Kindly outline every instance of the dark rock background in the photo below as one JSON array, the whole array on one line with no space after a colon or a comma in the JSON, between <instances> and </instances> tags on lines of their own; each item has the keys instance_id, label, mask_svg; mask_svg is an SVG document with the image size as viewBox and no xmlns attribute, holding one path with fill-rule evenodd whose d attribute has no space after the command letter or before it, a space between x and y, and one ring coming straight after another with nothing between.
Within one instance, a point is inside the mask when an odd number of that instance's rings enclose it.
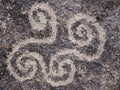
<instances>
[{"instance_id":1,"label":"dark rock background","mask_svg":"<svg viewBox=\"0 0 120 90\"><path fill-rule=\"evenodd\" d=\"M120 1L118 0L0 0L0 90L120 90ZM12 50L13 48L13 44L30 37L31 33L31 26L29 22L27 11L29 10L31 6L34 2L49 2L49 4L56 12L56 16L57 14L59 24L58 25L58 30L57 39L54 43L49 45L47 44L35 44L36 47L32 47L33 44L28 46L29 49L38 51L42 53L45 59L46 63L49 62L48 59L50 55L54 54L57 50L67 48L73 48L74 44L70 43L66 37L66 27L65 22L75 14L80 12L96 17L96 18L98 22L106 31L106 42L104 48L105 50L102 55L100 59L90 62L80 61L75 63L78 69L78 70L75 75L75 77L73 83L66 85L68 86L53 87L49 84L44 82L38 82L34 80L31 80L21 83L14 78L14 77L10 75L8 70L6 69L7 67L6 61L8 57L7 57ZM81 70L84 72L79 72L79 70ZM37 47L39 47L39 50L37 50ZM7 27L4 27L4 23L5 25Z\"/></svg>"}]
</instances>

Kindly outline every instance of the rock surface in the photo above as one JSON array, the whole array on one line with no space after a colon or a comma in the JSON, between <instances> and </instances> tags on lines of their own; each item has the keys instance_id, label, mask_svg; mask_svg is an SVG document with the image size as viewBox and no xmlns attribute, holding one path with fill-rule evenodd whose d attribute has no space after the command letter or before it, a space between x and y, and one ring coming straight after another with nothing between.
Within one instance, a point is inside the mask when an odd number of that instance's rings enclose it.
<instances>
[{"instance_id":1,"label":"rock surface","mask_svg":"<svg viewBox=\"0 0 120 90\"><path fill-rule=\"evenodd\" d=\"M0 90L120 90L120 0L0 0ZM71 39L69 32L69 28L72 32L76 32L80 35L71 34L75 36ZM74 20L73 19L76 15L78 19L82 19L74 22ZM25 54L24 58L17 58L22 56L23 52ZM31 6L36 7L35 11L33 7L33 12ZM72 23L70 28L68 22ZM31 22L31 16L34 20ZM86 22L86 20L90 20L90 22ZM88 31L92 29L92 33ZM94 41L90 41L90 37ZM33 16L30 15L32 11ZM41 29L43 30L37 30L37 28ZM82 25L79 28L78 25ZM73 40L74 37L77 40ZM93 39L92 36L96 37ZM80 14L77 16L78 12ZM77 31L77 26L79 31ZM57 77L60 75L62 77ZM73 21L69 21L72 19ZM35 19L36 23L34 23ZM59 68L59 64L61 65ZM38 4L38 11L37 9ZM75 42L80 41L77 43ZM83 46L81 45L86 44ZM98 46L101 45L101 47Z\"/></svg>"}]
</instances>

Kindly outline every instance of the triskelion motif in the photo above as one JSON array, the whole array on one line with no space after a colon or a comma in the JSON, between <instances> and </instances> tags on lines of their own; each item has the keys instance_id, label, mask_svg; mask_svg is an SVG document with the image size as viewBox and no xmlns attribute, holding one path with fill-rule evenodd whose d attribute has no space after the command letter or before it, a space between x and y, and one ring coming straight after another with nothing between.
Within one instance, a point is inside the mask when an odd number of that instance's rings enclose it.
<instances>
[{"instance_id":1,"label":"triskelion motif","mask_svg":"<svg viewBox=\"0 0 120 90\"><path fill-rule=\"evenodd\" d=\"M76 68L73 60L72 59L71 55L78 57L81 60L91 61L100 57L104 50L105 38L105 30L97 23L95 18L85 14L81 13L75 14L71 19L67 21L68 35L69 35L68 38L73 43L78 45L78 47L82 47L87 46L92 43L92 40L98 40L97 51L95 55L91 56L89 56L81 52L77 49L71 49L59 50L59 51L54 54L56 55L51 56L49 66L49 72L46 71L46 66L44 61L43 56L36 52L31 52L23 47L31 43L43 43L50 44L56 40L57 28L57 19L54 11L48 4L42 3L35 3L31 8L28 14L30 23L33 30L33 32L39 32L37 33L51 29L53 31L50 31L50 36L46 37L38 38L37 39L33 37L34 38L29 38L17 44L15 44L13 50L8 57L7 63L10 74L14 76L18 81L24 82L24 81L32 79L36 73L38 69L37 67L38 63L41 67L41 71L43 74L44 80L48 83L52 85L54 87L60 86L64 86L70 83L74 80L74 76L76 71ZM57 69L55 64L58 64ZM97 34L93 32L95 31L98 33ZM13 57L16 55L18 57ZM14 65L15 63L16 65L16 66ZM12 67L15 66L15 68Z\"/></svg>"}]
</instances>

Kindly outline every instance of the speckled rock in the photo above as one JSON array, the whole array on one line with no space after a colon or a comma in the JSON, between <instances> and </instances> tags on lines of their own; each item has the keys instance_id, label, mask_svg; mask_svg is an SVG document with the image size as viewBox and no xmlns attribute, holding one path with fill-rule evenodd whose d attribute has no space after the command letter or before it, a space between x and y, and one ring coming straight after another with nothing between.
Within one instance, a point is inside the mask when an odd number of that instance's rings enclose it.
<instances>
[{"instance_id":1,"label":"speckled rock","mask_svg":"<svg viewBox=\"0 0 120 90\"><path fill-rule=\"evenodd\" d=\"M120 0L0 0L0 90L120 90ZM37 8L33 11L33 15L30 16L30 11L33 5L38 6L38 11ZM90 40L92 34L95 38L94 37L93 41L88 42L92 44L82 46L84 42L86 44L89 43L84 41ZM69 27L73 32L74 37L70 39L72 37L69 34ZM77 26L79 30L85 30L79 33L79 36L75 33L77 30ZM36 23L30 22L30 18L31 17L36 20ZM76 22L72 23L71 19L72 19L76 16ZM87 33L87 32L88 27L90 27L89 29L94 31ZM25 52L24 58L17 58L22 56ZM71 23L71 29L69 26L69 23ZM35 25L37 26L38 23L38 27L32 27ZM80 43L76 43L79 39ZM89 23L85 21L88 19ZM42 25L46 23L46 26ZM40 29L42 30L37 30L36 28ZM42 28L46 28L43 31ZM76 40L73 40L73 38L76 38ZM97 51L98 48L100 48L98 52ZM80 14L77 16L78 12ZM40 16L42 18L39 20ZM84 25L82 26L78 27L80 25ZM44 19L47 18L47 21ZM98 46L101 45L101 47Z\"/></svg>"}]
</instances>

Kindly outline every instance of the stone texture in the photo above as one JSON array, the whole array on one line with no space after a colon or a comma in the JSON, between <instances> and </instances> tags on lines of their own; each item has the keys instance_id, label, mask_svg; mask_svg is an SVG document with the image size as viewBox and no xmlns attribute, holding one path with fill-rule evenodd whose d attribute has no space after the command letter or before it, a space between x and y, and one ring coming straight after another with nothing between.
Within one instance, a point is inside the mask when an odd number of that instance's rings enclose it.
<instances>
[{"instance_id":1,"label":"stone texture","mask_svg":"<svg viewBox=\"0 0 120 90\"><path fill-rule=\"evenodd\" d=\"M118 0L0 0L0 90L120 90L120 1ZM9 70L7 70L7 66L6 61L8 60L8 56L12 51L14 47L12 46L15 44L32 36L32 28L29 21L28 14L28 10L29 12L31 5L36 2L40 4L42 2L47 3L51 6L56 13L58 25L57 26L58 30L57 34L56 41L51 44L29 44L24 48L28 48L31 51L35 51L41 53L44 57L44 61L46 62L46 66L49 66L49 58L53 55L54 55L56 51L67 48L71 49L76 47L76 45L70 42L67 37L68 35L66 24L66 23L74 14L82 12L82 13L95 17L98 23L105 29L106 33L106 40L104 48L105 51L103 53L100 58L91 62L83 61L75 61L75 65L77 69L77 70L74 77L74 81L66 86L54 87L44 81L42 74L36 74L35 78L31 79L33 80L28 80L22 83L17 80L11 75L10 74ZM40 72L41 68L40 66L38 72ZM89 51L94 53L94 50ZM73 59L75 58L74 56Z\"/></svg>"}]
</instances>

